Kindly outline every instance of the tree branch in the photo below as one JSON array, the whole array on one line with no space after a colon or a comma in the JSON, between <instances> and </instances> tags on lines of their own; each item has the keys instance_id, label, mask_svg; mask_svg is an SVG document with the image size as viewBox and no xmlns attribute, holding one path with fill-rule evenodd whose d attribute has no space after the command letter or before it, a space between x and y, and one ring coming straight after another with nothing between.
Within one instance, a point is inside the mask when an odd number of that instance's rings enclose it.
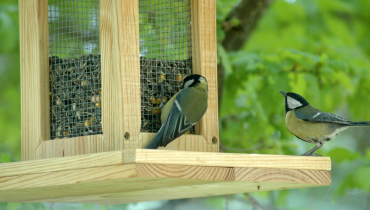
<instances>
[{"instance_id":1,"label":"tree branch","mask_svg":"<svg viewBox=\"0 0 370 210\"><path fill-rule=\"evenodd\" d=\"M253 210L262 209L262 210L266 210L266 208L262 205L252 196L248 193L244 193L249 199L253 207Z\"/></svg>"},{"instance_id":2,"label":"tree branch","mask_svg":"<svg viewBox=\"0 0 370 210\"><path fill-rule=\"evenodd\" d=\"M225 31L225 38L221 43L227 52L234 51L241 49L248 39L251 33L254 29L265 11L269 6L272 2L272 0L241 0L228 15L223 24L223 28ZM218 66L218 100L219 110L220 110L222 99L225 81L225 75L223 66L221 61ZM240 24L235 25L235 19Z\"/></svg>"}]
</instances>

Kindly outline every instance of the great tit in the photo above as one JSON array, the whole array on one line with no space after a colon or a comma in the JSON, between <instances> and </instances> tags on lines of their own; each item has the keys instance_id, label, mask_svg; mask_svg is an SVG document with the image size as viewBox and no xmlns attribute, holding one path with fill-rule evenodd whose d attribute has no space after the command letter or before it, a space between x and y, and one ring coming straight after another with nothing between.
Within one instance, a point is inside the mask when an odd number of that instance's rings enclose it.
<instances>
[{"instance_id":1,"label":"great tit","mask_svg":"<svg viewBox=\"0 0 370 210\"><path fill-rule=\"evenodd\" d=\"M185 133L192 128L192 126L198 122L205 113L207 109L208 103L208 85L206 79L202 76L197 74L193 74L188 76L183 80L182 89L172 97L162 109L161 114L161 119L162 125L155 138L144 148L155 149L160 146L164 147L171 142Z\"/></svg>"},{"instance_id":2,"label":"great tit","mask_svg":"<svg viewBox=\"0 0 370 210\"><path fill-rule=\"evenodd\" d=\"M294 135L298 138L309 143L316 144L316 146L302 155L307 156L318 155L314 152L324 145L328 141L334 138L339 132L344 130L350 127L357 126L370 126L370 122L366 121L358 122L352 122L345 119L336 115L324 112L311 106L303 97L296 93L280 91L284 95L285 99L285 123L288 130Z\"/></svg>"}]
</instances>

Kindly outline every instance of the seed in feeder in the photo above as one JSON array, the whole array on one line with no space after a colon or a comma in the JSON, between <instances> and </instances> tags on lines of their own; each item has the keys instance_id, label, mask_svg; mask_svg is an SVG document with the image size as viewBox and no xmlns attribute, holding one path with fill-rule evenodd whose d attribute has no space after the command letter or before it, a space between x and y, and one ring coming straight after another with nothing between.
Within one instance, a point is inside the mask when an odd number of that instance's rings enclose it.
<instances>
[{"instance_id":1,"label":"seed in feeder","mask_svg":"<svg viewBox=\"0 0 370 210\"><path fill-rule=\"evenodd\" d=\"M152 114L155 115L156 114L160 114L160 109L157 108L153 108L152 110Z\"/></svg>"},{"instance_id":2,"label":"seed in feeder","mask_svg":"<svg viewBox=\"0 0 370 210\"><path fill-rule=\"evenodd\" d=\"M166 103L167 101L167 97L165 95L163 98L163 103Z\"/></svg>"},{"instance_id":3,"label":"seed in feeder","mask_svg":"<svg viewBox=\"0 0 370 210\"><path fill-rule=\"evenodd\" d=\"M55 137L57 138L53 138L56 139L61 139L59 137Z\"/></svg>"},{"instance_id":4,"label":"seed in feeder","mask_svg":"<svg viewBox=\"0 0 370 210\"><path fill-rule=\"evenodd\" d=\"M63 135L68 135L69 133L67 131L63 131Z\"/></svg>"},{"instance_id":5,"label":"seed in feeder","mask_svg":"<svg viewBox=\"0 0 370 210\"><path fill-rule=\"evenodd\" d=\"M101 90L99 90L99 94L101 95Z\"/></svg>"},{"instance_id":6,"label":"seed in feeder","mask_svg":"<svg viewBox=\"0 0 370 210\"><path fill-rule=\"evenodd\" d=\"M84 123L85 127L91 126L92 125L92 121L88 120L87 119Z\"/></svg>"},{"instance_id":7,"label":"seed in feeder","mask_svg":"<svg viewBox=\"0 0 370 210\"><path fill-rule=\"evenodd\" d=\"M162 113L161 112L161 110L157 107L156 107L152 109L152 113L153 115L158 114Z\"/></svg>"},{"instance_id":8,"label":"seed in feeder","mask_svg":"<svg viewBox=\"0 0 370 210\"><path fill-rule=\"evenodd\" d=\"M101 98L99 95L96 95L95 97L95 101L98 102L100 102Z\"/></svg>"},{"instance_id":9,"label":"seed in feeder","mask_svg":"<svg viewBox=\"0 0 370 210\"><path fill-rule=\"evenodd\" d=\"M60 99L56 101L56 103L58 106L62 105L62 101Z\"/></svg>"},{"instance_id":10,"label":"seed in feeder","mask_svg":"<svg viewBox=\"0 0 370 210\"><path fill-rule=\"evenodd\" d=\"M182 80L182 75L180 74L176 76L176 80L179 82L183 81Z\"/></svg>"},{"instance_id":11,"label":"seed in feeder","mask_svg":"<svg viewBox=\"0 0 370 210\"><path fill-rule=\"evenodd\" d=\"M81 113L82 112L78 111L77 110L76 115L80 121L80 119Z\"/></svg>"},{"instance_id":12,"label":"seed in feeder","mask_svg":"<svg viewBox=\"0 0 370 210\"><path fill-rule=\"evenodd\" d=\"M165 79L165 74L163 73L161 73L159 82L163 82Z\"/></svg>"},{"instance_id":13,"label":"seed in feeder","mask_svg":"<svg viewBox=\"0 0 370 210\"><path fill-rule=\"evenodd\" d=\"M55 133L55 136L60 136L60 131L59 131Z\"/></svg>"},{"instance_id":14,"label":"seed in feeder","mask_svg":"<svg viewBox=\"0 0 370 210\"><path fill-rule=\"evenodd\" d=\"M76 110L76 103L73 103L72 108L73 106L73 110Z\"/></svg>"},{"instance_id":15,"label":"seed in feeder","mask_svg":"<svg viewBox=\"0 0 370 210\"><path fill-rule=\"evenodd\" d=\"M95 105L97 106L95 107L101 107L101 103L99 102L98 101Z\"/></svg>"},{"instance_id":16,"label":"seed in feeder","mask_svg":"<svg viewBox=\"0 0 370 210\"><path fill-rule=\"evenodd\" d=\"M150 99L151 103L156 104L157 103L157 99L155 97L151 97Z\"/></svg>"},{"instance_id":17,"label":"seed in feeder","mask_svg":"<svg viewBox=\"0 0 370 210\"><path fill-rule=\"evenodd\" d=\"M158 104L160 104L162 100L161 99L160 97L156 99Z\"/></svg>"},{"instance_id":18,"label":"seed in feeder","mask_svg":"<svg viewBox=\"0 0 370 210\"><path fill-rule=\"evenodd\" d=\"M96 96L92 96L91 99L91 101L95 103L96 101Z\"/></svg>"},{"instance_id":19,"label":"seed in feeder","mask_svg":"<svg viewBox=\"0 0 370 210\"><path fill-rule=\"evenodd\" d=\"M85 86L89 83L88 82L87 80L83 80L81 83L81 86Z\"/></svg>"},{"instance_id":20,"label":"seed in feeder","mask_svg":"<svg viewBox=\"0 0 370 210\"><path fill-rule=\"evenodd\" d=\"M60 126L58 126L57 130L60 131L62 130L62 127Z\"/></svg>"}]
</instances>

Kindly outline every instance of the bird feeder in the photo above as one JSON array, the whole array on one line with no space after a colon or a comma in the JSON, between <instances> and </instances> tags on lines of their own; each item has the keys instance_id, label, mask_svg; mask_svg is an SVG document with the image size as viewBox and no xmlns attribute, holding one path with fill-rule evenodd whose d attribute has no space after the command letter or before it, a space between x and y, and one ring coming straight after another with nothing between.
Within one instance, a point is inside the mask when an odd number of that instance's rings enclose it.
<instances>
[{"instance_id":1,"label":"bird feeder","mask_svg":"<svg viewBox=\"0 0 370 210\"><path fill-rule=\"evenodd\" d=\"M198 1L194 0L67 0L19 0L21 65L22 116L22 162L0 164L0 202L64 202L119 203L207 196L247 192L330 185L330 158L218 153L219 149L217 85L216 4L215 0ZM153 139L160 126L160 113L159 104L168 100L178 91L184 76L197 73L206 77L209 87L208 110L192 131L171 142L167 147L156 150L141 149ZM163 89L164 97L159 97Z\"/></svg>"}]
</instances>

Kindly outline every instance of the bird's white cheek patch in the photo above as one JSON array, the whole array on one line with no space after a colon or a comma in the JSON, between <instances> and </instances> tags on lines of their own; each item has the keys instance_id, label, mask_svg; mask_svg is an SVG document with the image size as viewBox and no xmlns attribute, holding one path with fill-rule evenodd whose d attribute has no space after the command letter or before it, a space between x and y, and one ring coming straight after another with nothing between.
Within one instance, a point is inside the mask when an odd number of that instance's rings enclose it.
<instances>
[{"instance_id":1,"label":"bird's white cheek patch","mask_svg":"<svg viewBox=\"0 0 370 210\"><path fill-rule=\"evenodd\" d=\"M303 104L298 101L288 96L287 97L287 102L288 106L290 109L294 109L298 107L303 106L301 105Z\"/></svg>"},{"instance_id":2,"label":"bird's white cheek patch","mask_svg":"<svg viewBox=\"0 0 370 210\"><path fill-rule=\"evenodd\" d=\"M185 82L184 86L185 88L190 86L192 83L193 85L194 79L192 79L190 80L186 82Z\"/></svg>"}]
</instances>

